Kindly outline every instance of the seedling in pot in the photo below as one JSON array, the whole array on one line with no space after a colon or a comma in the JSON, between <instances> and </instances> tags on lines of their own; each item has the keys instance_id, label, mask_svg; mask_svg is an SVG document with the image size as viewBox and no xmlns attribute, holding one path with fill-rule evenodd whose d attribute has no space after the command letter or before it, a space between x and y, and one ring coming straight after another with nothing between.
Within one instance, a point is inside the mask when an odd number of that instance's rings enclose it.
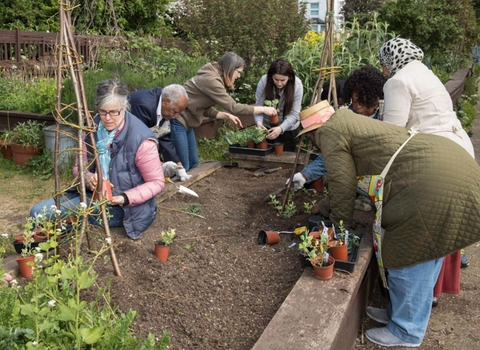
<instances>
[{"instance_id":1,"label":"seedling in pot","mask_svg":"<svg viewBox=\"0 0 480 350\"><path fill-rule=\"evenodd\" d=\"M274 107L276 110L278 114L280 112L278 108L277 108L279 101L278 99L273 99L275 100L266 100L264 101L264 105L270 107Z\"/></svg>"},{"instance_id":2,"label":"seedling in pot","mask_svg":"<svg viewBox=\"0 0 480 350\"><path fill-rule=\"evenodd\" d=\"M168 230L167 231L163 231L160 233L161 239L162 244L167 246L172 244L176 233L174 228L168 228Z\"/></svg>"}]
</instances>

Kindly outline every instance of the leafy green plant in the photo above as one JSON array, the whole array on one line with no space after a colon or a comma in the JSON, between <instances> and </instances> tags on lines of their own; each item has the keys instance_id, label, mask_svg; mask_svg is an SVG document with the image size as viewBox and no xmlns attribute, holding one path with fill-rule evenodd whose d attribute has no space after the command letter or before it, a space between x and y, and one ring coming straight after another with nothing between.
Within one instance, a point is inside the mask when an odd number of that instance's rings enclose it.
<instances>
[{"instance_id":1,"label":"leafy green plant","mask_svg":"<svg viewBox=\"0 0 480 350\"><path fill-rule=\"evenodd\" d=\"M12 136L12 131L8 129L4 129L0 135L0 141L3 141L3 145L0 146L1 147L5 146L6 145L10 144Z\"/></svg>"},{"instance_id":2,"label":"leafy green plant","mask_svg":"<svg viewBox=\"0 0 480 350\"><path fill-rule=\"evenodd\" d=\"M295 204L293 201L293 196L294 195L290 194L284 209L282 213L282 204L277 198L275 195L270 195L270 200L269 204L273 205L274 207L283 218L289 218L293 216L297 213L297 209Z\"/></svg>"},{"instance_id":3,"label":"leafy green plant","mask_svg":"<svg viewBox=\"0 0 480 350\"><path fill-rule=\"evenodd\" d=\"M253 126L246 129L249 129L250 139L252 139L255 143L259 143L265 140L266 139L267 131L267 130L261 128L255 127L257 126Z\"/></svg>"},{"instance_id":4,"label":"leafy green plant","mask_svg":"<svg viewBox=\"0 0 480 350\"><path fill-rule=\"evenodd\" d=\"M189 251L193 249L195 247L196 243L197 242L193 242L189 244L187 244L185 248Z\"/></svg>"},{"instance_id":5,"label":"leafy green plant","mask_svg":"<svg viewBox=\"0 0 480 350\"><path fill-rule=\"evenodd\" d=\"M27 146L33 146L37 148L41 147L44 143L43 126L44 128L45 123L39 123L38 121L29 119L25 122L21 122L16 125L13 129L11 135L11 143Z\"/></svg>"},{"instance_id":6,"label":"leafy green plant","mask_svg":"<svg viewBox=\"0 0 480 350\"><path fill-rule=\"evenodd\" d=\"M247 145L248 141L252 140L254 139L250 136L250 132L247 131L248 127L247 129L239 130L236 131L232 130L226 132L225 134L225 138L233 144L237 144L243 147Z\"/></svg>"},{"instance_id":7,"label":"leafy green plant","mask_svg":"<svg viewBox=\"0 0 480 350\"><path fill-rule=\"evenodd\" d=\"M323 266L328 263L328 252L327 254L328 246L328 235L324 234L320 234L318 239L316 239L306 231L305 233L300 235L301 242L299 245L299 250L305 257L309 261L315 260L315 266ZM317 259L317 257L322 257L322 259Z\"/></svg>"},{"instance_id":8,"label":"leafy green plant","mask_svg":"<svg viewBox=\"0 0 480 350\"><path fill-rule=\"evenodd\" d=\"M344 244L348 244L349 250L351 249L352 245L359 246L360 242L360 237L357 235L346 230L343 224L343 220L340 220L339 225L339 235L343 240Z\"/></svg>"},{"instance_id":9,"label":"leafy green plant","mask_svg":"<svg viewBox=\"0 0 480 350\"><path fill-rule=\"evenodd\" d=\"M152 333L143 341L135 336L131 330L136 313L133 309L125 313L112 305L108 286L99 289L97 294L92 301L88 302L82 299L86 290L95 285L97 277L93 269L95 262L110 248L111 242L110 238L103 239L101 248L86 260L82 258L78 231L71 235L70 247L62 258L58 251L58 244L56 235L38 246L47 253L44 258L36 263L40 268L35 269L31 282L21 287L15 280L11 282L12 288L0 287L1 296L0 303L1 316L0 323L0 345L3 340L14 349L50 349L54 350L67 349L85 350L90 349L167 349L170 336L166 330L158 342ZM86 217L93 208L82 203L75 209L73 214ZM14 294L4 293L5 289L11 290Z\"/></svg>"},{"instance_id":10,"label":"leafy green plant","mask_svg":"<svg viewBox=\"0 0 480 350\"><path fill-rule=\"evenodd\" d=\"M15 70L9 74L4 73L0 75L0 109L5 110L13 110L43 114L49 114L55 109L56 93L56 82L55 78L38 78L30 79L26 76L19 70Z\"/></svg>"},{"instance_id":11,"label":"leafy green plant","mask_svg":"<svg viewBox=\"0 0 480 350\"><path fill-rule=\"evenodd\" d=\"M203 207L200 203L192 203L192 204L188 206L184 209L186 212L198 215L201 214Z\"/></svg>"},{"instance_id":12,"label":"leafy green plant","mask_svg":"<svg viewBox=\"0 0 480 350\"><path fill-rule=\"evenodd\" d=\"M312 208L316 203L318 201L314 200L312 202L308 203L309 202L304 202L304 209L306 213L310 213Z\"/></svg>"},{"instance_id":13,"label":"leafy green plant","mask_svg":"<svg viewBox=\"0 0 480 350\"><path fill-rule=\"evenodd\" d=\"M384 42L396 36L389 28L388 24L378 21L378 16L374 15L373 20L362 24L355 20L344 24L344 30L334 35L333 52L334 50L333 67L320 67L325 38L325 33L308 32L304 37L296 40L285 54L286 59L291 63L295 70L296 74L302 81L304 89L304 93L302 101L302 107L305 108L309 106L312 99L314 88L321 70L324 70L325 81L330 78L330 68L336 72L336 77L344 79L359 67L368 64L381 68L377 56L379 50Z\"/></svg>"},{"instance_id":14,"label":"leafy green plant","mask_svg":"<svg viewBox=\"0 0 480 350\"><path fill-rule=\"evenodd\" d=\"M275 100L265 100L264 103L265 106L273 107L278 111L276 112L280 112L278 108L277 108L279 101L278 99L273 99Z\"/></svg>"},{"instance_id":15,"label":"leafy green plant","mask_svg":"<svg viewBox=\"0 0 480 350\"><path fill-rule=\"evenodd\" d=\"M198 150L199 157L201 161L212 160L226 161L229 159L225 155L228 149L228 144L222 132L219 132L216 137L210 139L204 138L197 140Z\"/></svg>"},{"instance_id":16,"label":"leafy green plant","mask_svg":"<svg viewBox=\"0 0 480 350\"><path fill-rule=\"evenodd\" d=\"M175 236L176 236L176 233L174 228L169 228L165 231L161 231L160 235L162 243L167 246L172 244Z\"/></svg>"}]
</instances>

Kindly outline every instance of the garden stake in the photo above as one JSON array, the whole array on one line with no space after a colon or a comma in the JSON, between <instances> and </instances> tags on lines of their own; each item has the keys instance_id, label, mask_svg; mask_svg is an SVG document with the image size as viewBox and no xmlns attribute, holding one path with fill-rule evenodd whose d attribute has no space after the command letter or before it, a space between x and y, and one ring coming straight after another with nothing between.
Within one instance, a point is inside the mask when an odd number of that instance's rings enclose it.
<instances>
[{"instance_id":1,"label":"garden stake","mask_svg":"<svg viewBox=\"0 0 480 350\"><path fill-rule=\"evenodd\" d=\"M77 102L78 125L73 125L77 129L78 141L77 139L79 156L78 159L79 173L83 174L85 167L82 156L83 148L83 140L82 133L86 130L93 130L93 121L88 107L83 80L81 56L76 51L76 42L73 36L69 12L71 10L65 8L63 3L59 2L60 8L59 12L60 18L60 43L57 48L58 69L57 78L57 91L54 117L57 123L57 131L59 121L66 123L61 113L62 111L61 97L63 69L69 70ZM116 276L122 277L114 249L111 243L109 250L114 272ZM79 234L78 243L80 247L84 233L86 235L89 249L91 249L91 244L89 236L86 230L86 220L83 220ZM84 178L80 176L79 192L82 202L86 203L86 188ZM106 211L106 200L101 205L101 214L103 222L108 223ZM104 225L105 235L107 239L111 240L110 230L108 225ZM98 187L100 202L105 198L101 192L102 188L102 181ZM54 154L58 153L58 139L59 137L58 132L55 138L55 150ZM57 193L59 175L57 170L55 173L55 187ZM94 136L92 132L90 138L92 147L96 149ZM99 157L96 157L96 168L100 169ZM57 208L59 206L59 197L57 194L56 199ZM53 162L58 163L58 161L55 157Z\"/></svg>"},{"instance_id":2,"label":"garden stake","mask_svg":"<svg viewBox=\"0 0 480 350\"><path fill-rule=\"evenodd\" d=\"M304 137L305 135L304 134L300 136L299 144L296 156L288 184L286 188L286 192L282 202L282 207L280 213L282 216L283 214L288 197L290 188L292 184L293 177L296 171L300 154L303 144Z\"/></svg>"}]
</instances>

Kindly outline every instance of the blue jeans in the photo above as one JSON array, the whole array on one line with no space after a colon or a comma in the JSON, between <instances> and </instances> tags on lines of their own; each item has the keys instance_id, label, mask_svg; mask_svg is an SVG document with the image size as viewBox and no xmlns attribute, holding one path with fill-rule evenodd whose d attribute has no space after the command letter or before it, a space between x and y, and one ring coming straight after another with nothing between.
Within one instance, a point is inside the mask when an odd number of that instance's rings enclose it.
<instances>
[{"instance_id":1,"label":"blue jeans","mask_svg":"<svg viewBox=\"0 0 480 350\"><path fill-rule=\"evenodd\" d=\"M313 162L309 163L306 167L302 169L301 173L304 175L307 180L307 182L310 182L319 179L324 176L327 172L324 165L323 157L321 154L317 156Z\"/></svg>"},{"instance_id":2,"label":"blue jeans","mask_svg":"<svg viewBox=\"0 0 480 350\"><path fill-rule=\"evenodd\" d=\"M389 288L390 303L387 308L387 313L391 318L390 322L386 326L389 331L402 340L412 343L422 343L431 313L433 293L433 289L437 280L443 262L443 258L424 262L404 268L396 269L388 269L387 280Z\"/></svg>"},{"instance_id":3,"label":"blue jeans","mask_svg":"<svg viewBox=\"0 0 480 350\"><path fill-rule=\"evenodd\" d=\"M60 202L61 217L65 217L74 212L78 211L80 200L79 194L75 192L66 192L65 194L61 195ZM108 221L109 227L119 227L123 226L124 212L121 206L107 206L108 213L107 216L111 216ZM43 208L46 207L46 215L53 218L55 214L51 207L56 205L54 198L50 198L34 205L30 211L30 216L35 218L35 214L43 213ZM99 207L98 210L94 210L91 215L88 216L89 223L96 226L102 226L100 222L96 219L101 219ZM91 192L87 192L87 205L90 205L91 199Z\"/></svg>"},{"instance_id":4,"label":"blue jeans","mask_svg":"<svg viewBox=\"0 0 480 350\"><path fill-rule=\"evenodd\" d=\"M187 130L183 125L183 124L176 119L170 119L170 125L171 131L170 136L171 142L174 144L176 152L182 164L186 171L193 168L197 166L199 162L197 146L195 134L193 128Z\"/></svg>"}]
</instances>

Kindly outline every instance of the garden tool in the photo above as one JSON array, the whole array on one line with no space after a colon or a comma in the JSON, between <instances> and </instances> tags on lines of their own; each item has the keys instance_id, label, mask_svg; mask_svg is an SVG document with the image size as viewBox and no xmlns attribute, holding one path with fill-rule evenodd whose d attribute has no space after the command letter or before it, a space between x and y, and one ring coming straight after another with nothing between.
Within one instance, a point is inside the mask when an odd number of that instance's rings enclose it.
<instances>
[{"instance_id":1,"label":"garden tool","mask_svg":"<svg viewBox=\"0 0 480 350\"><path fill-rule=\"evenodd\" d=\"M277 167L275 168L262 168L258 170L253 173L254 176L262 176L268 174L273 173L277 171L282 170L282 167Z\"/></svg>"},{"instance_id":2,"label":"garden tool","mask_svg":"<svg viewBox=\"0 0 480 350\"><path fill-rule=\"evenodd\" d=\"M166 177L165 180L165 182L167 182L171 183L178 189L180 193L188 194L197 197L199 197L197 193L192 190L189 189L183 186L182 185L178 186L168 177Z\"/></svg>"}]
</instances>

